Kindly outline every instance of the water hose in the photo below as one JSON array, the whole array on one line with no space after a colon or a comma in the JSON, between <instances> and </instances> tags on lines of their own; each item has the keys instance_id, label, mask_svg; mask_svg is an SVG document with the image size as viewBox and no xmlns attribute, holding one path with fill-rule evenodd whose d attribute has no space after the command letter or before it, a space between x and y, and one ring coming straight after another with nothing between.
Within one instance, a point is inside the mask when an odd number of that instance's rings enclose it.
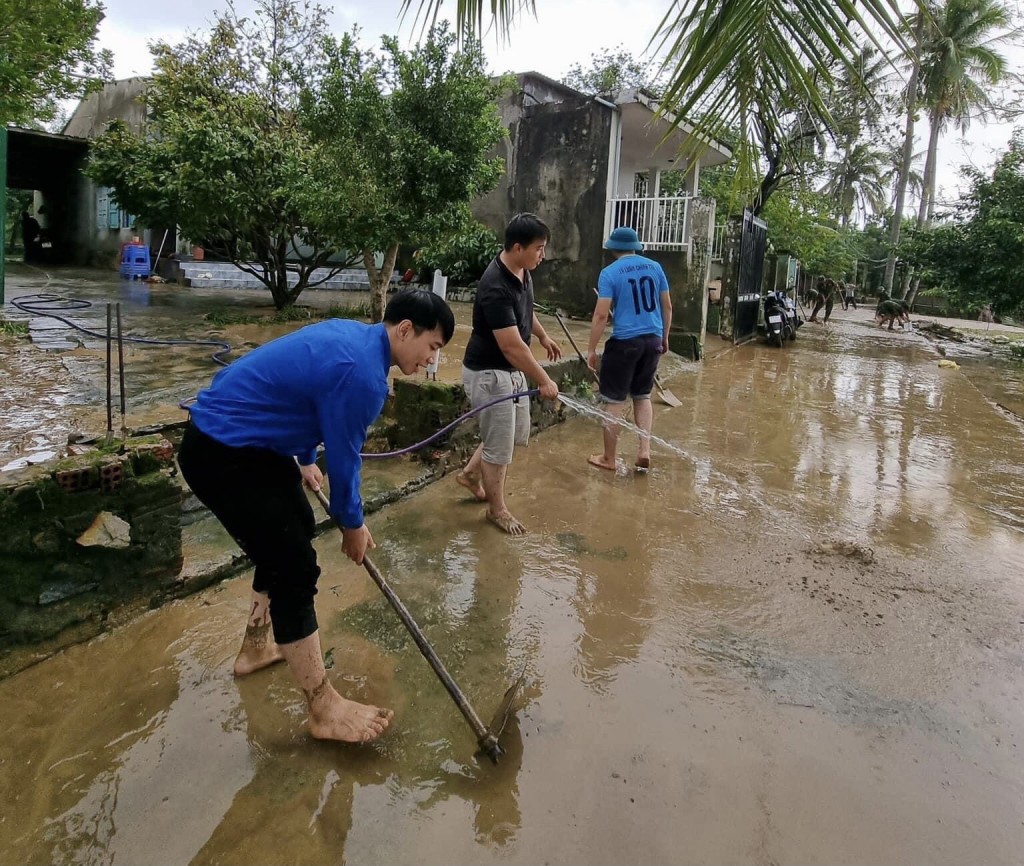
<instances>
[{"instance_id":1,"label":"water hose","mask_svg":"<svg viewBox=\"0 0 1024 866\"><path fill-rule=\"evenodd\" d=\"M61 313L87 309L93 306L92 302L51 293L36 293L10 300L11 305L27 314L53 318L72 328L96 339L106 340L106 333L93 330L64 317ZM183 346L187 345L220 347L210 357L216 363L226 367L229 362L222 357L232 351L231 344L220 340L162 339L124 336L123 341L128 342L149 345Z\"/></svg>"},{"instance_id":2,"label":"water hose","mask_svg":"<svg viewBox=\"0 0 1024 866\"><path fill-rule=\"evenodd\" d=\"M519 398L540 395L537 388L501 396L487 402L461 415L430 436L420 442L404 448L392 451L379 453L361 453L360 456L365 459L377 459L398 457L418 450L430 444L460 424L477 414L490 407L502 402Z\"/></svg>"}]
</instances>

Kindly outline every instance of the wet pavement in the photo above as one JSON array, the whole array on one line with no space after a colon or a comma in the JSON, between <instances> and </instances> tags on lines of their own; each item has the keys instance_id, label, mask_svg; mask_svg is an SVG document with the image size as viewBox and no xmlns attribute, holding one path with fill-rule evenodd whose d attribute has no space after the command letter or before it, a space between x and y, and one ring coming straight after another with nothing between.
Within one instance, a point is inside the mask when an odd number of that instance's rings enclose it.
<instances>
[{"instance_id":1,"label":"wet pavement","mask_svg":"<svg viewBox=\"0 0 1024 866\"><path fill-rule=\"evenodd\" d=\"M282 666L236 681L229 673L247 611L246 575L182 600L0 682L0 766L7 794L0 822L2 859L19 863L614 863L629 862L1016 863L1024 846L1024 652L1024 432L994 392L1021 393L1022 365L988 363L986 388L974 385L972 368L942 369L934 346L918 335L880 331L853 317L824 328L804 327L796 344L781 350L755 344L720 352L702 365L672 364L668 384L684 406L656 409L655 432L678 445L684 456L655 448L650 476L633 476L628 441L618 475L590 468L585 457L599 447L600 429L582 416L545 433L518 455L509 479L509 505L532 531L520 541L499 534L450 478L370 518L378 563L485 720L522 664L528 672L523 700L502 741L509 753L497 768L474 756L475 741L454 706L366 575L342 557L333 533L317 540L323 570L318 605L323 644L343 693L395 708L393 728L381 742L364 748L314 742L303 731L303 700ZM168 373L165 388L188 390Z\"/></svg>"}]
</instances>

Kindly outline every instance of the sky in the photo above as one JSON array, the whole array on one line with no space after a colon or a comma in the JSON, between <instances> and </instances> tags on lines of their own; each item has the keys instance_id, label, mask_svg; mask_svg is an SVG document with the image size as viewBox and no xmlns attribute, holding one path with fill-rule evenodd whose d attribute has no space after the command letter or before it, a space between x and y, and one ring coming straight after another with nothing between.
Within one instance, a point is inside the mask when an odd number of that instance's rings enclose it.
<instances>
[{"instance_id":1,"label":"sky","mask_svg":"<svg viewBox=\"0 0 1024 866\"><path fill-rule=\"evenodd\" d=\"M493 73L535 71L560 80L575 63L587 67L593 54L601 50L624 48L638 57L646 57L648 44L670 4L668 0L536 0L537 16L523 15L504 45L491 34L482 41ZM100 45L113 51L116 78L150 74L152 66L147 44L153 41L179 42L189 31L206 29L216 12L226 7L226 0L177 0L173 3L140 5L134 0L105 0L106 16L100 27ZM1010 138L1014 125L973 123L965 139L956 131L946 132L939 147L938 199L941 204L953 203L965 187L958 170L967 163L981 170L989 169ZM401 0L321 0L321 5L334 10L330 19L337 34L359 25L365 44L375 44L381 35L395 35L411 46L417 33L411 18L403 24L399 19ZM1024 75L1024 37L1001 49L1010 61L1011 71ZM245 13L254 8L253 0L235 0L236 10ZM1007 5L1019 15L1024 14L1024 0L1008 0ZM921 138L915 150L923 152L927 142ZM454 0L445 0L446 9L454 9Z\"/></svg>"}]
</instances>

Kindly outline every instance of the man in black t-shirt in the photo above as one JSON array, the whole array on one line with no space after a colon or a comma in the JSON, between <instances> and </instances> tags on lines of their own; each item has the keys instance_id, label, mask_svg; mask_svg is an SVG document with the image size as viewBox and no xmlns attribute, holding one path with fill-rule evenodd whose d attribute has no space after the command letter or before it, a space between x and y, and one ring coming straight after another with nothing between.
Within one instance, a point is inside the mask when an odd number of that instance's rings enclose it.
<instances>
[{"instance_id":1,"label":"man in black t-shirt","mask_svg":"<svg viewBox=\"0 0 1024 866\"><path fill-rule=\"evenodd\" d=\"M534 334L552 362L561 358L561 349L546 333L535 315L531 271L541 263L551 231L535 214L517 214L506 226L504 248L488 267L479 281L473 308L473 329L463 361L463 383L473 409L504 395L527 391L526 376L538 383L542 399L557 399L558 388L534 357L529 345ZM530 428L530 405L528 396L502 401L479 414L481 443L464 468L456 476L456 481L488 506L485 518L512 536L525 534L525 527L510 513L503 497L507 467L512 461L514 446L527 444Z\"/></svg>"}]
</instances>

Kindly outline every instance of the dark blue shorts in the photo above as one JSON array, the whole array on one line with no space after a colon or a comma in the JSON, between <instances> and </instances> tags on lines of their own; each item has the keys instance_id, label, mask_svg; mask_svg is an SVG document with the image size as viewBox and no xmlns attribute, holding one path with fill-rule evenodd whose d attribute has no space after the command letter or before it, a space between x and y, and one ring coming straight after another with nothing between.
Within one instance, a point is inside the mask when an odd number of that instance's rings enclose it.
<instances>
[{"instance_id":1,"label":"dark blue shorts","mask_svg":"<svg viewBox=\"0 0 1024 866\"><path fill-rule=\"evenodd\" d=\"M650 397L661 354L662 340L661 335L644 335L622 340L613 337L606 342L600 368L599 396L607 402L620 403L630 399L644 399Z\"/></svg>"}]
</instances>

